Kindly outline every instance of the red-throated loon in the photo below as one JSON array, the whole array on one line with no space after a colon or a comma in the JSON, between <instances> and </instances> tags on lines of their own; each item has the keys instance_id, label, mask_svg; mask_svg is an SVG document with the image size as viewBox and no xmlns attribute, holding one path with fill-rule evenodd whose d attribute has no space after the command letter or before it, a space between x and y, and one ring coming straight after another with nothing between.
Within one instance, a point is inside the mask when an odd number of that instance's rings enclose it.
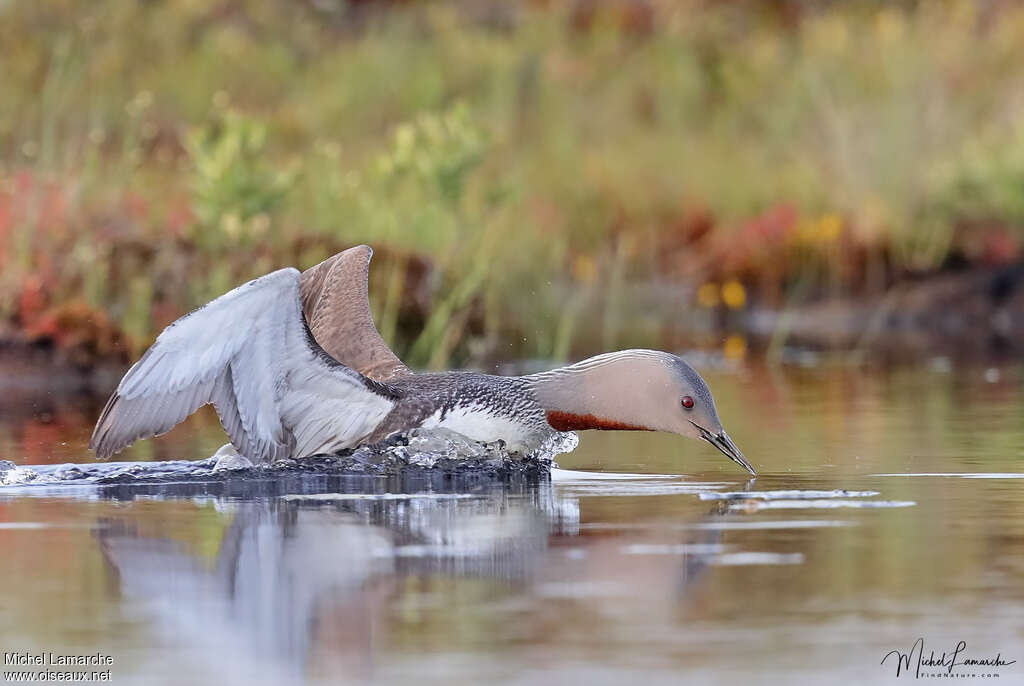
<instances>
[{"instance_id":1,"label":"red-throated loon","mask_svg":"<svg viewBox=\"0 0 1024 686\"><path fill-rule=\"evenodd\" d=\"M372 250L364 244L342 252L302 273L293 268L281 269L244 284L169 325L123 377L98 420L89 447L104 459L139 439L165 433L203 405L213 403L234 448L255 463L325 454L383 440L393 432L419 427L443 427L483 442L502 440L513 450L533 450L557 432L590 429L658 430L706 440L752 474L756 473L723 429L710 390L697 372L678 356L654 350L628 350L599 355L566 367L516 378L468 372L412 373L388 347L374 327L368 299L368 273Z\"/></svg>"}]
</instances>

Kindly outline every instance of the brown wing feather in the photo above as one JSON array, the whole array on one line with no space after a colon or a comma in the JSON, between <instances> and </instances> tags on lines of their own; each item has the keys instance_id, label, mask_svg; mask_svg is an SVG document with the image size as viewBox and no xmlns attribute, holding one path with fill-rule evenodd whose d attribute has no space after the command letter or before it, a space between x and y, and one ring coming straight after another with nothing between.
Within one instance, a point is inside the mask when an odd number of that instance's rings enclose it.
<instances>
[{"instance_id":1,"label":"brown wing feather","mask_svg":"<svg viewBox=\"0 0 1024 686\"><path fill-rule=\"evenodd\" d=\"M360 245L341 252L303 272L301 276L301 289L304 315L316 340L325 351L341 363L376 381L385 381L410 374L409 370L390 349L377 331L373 321L368 298L369 265L373 252L369 246Z\"/></svg>"}]
</instances>

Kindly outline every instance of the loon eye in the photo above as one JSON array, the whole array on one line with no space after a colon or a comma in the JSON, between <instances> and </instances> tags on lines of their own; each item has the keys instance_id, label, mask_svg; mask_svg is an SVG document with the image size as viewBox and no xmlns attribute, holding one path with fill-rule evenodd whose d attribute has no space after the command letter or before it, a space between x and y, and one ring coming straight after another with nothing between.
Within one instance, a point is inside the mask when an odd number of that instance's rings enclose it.
<instances>
[{"instance_id":1,"label":"loon eye","mask_svg":"<svg viewBox=\"0 0 1024 686\"><path fill-rule=\"evenodd\" d=\"M682 407L688 410L693 408L695 403L694 404L694 399L690 396L684 396L681 401Z\"/></svg>"}]
</instances>

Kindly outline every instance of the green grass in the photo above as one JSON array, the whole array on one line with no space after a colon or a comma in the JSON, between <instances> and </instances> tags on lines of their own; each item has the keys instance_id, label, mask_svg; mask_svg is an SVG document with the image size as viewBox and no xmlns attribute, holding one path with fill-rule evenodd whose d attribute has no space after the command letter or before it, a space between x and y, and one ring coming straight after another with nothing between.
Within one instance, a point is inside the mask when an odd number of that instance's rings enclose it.
<instances>
[{"instance_id":1,"label":"green grass","mask_svg":"<svg viewBox=\"0 0 1024 686\"><path fill-rule=\"evenodd\" d=\"M494 356L568 356L622 344L657 345L666 327L643 320L633 286L677 294L688 303L699 285L739 279L755 302L779 307L795 297L879 293L904 275L938 270L954 255L979 263L1017 259L1024 232L1024 75L1024 11L1011 8L983 17L974 3L927 3L916 9L841 4L785 22L765 10L655 3L653 29L639 32L615 9L603 11L583 30L558 6L511 5L500 23L441 2L373 12L356 28L335 14L275 0L231 0L212 9L208 2L27 1L0 3L3 87L0 91L0 315L60 342L81 318L106 331L98 348L143 346L170 320L246 279L285 265L306 267L348 245L368 241L378 250L371 284L380 326L414 365L436 366Z\"/></svg>"}]
</instances>

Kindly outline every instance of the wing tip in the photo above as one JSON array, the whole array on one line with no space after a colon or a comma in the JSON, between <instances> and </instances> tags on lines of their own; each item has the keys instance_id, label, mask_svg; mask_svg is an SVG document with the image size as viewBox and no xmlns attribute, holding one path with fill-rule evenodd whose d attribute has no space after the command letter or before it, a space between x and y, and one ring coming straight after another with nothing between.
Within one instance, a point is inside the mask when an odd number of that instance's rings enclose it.
<instances>
[{"instance_id":1,"label":"wing tip","mask_svg":"<svg viewBox=\"0 0 1024 686\"><path fill-rule=\"evenodd\" d=\"M88 446L101 459L107 460L141 438L156 435L144 431L132 436L130 432L126 435L126 427L122 425L124 419L121 402L124 398L116 391L108 401L92 433ZM129 414L132 409L128 407Z\"/></svg>"},{"instance_id":2,"label":"wing tip","mask_svg":"<svg viewBox=\"0 0 1024 686\"><path fill-rule=\"evenodd\" d=\"M349 249L352 251L358 251L364 253L368 264L372 259L374 253L373 249L370 245L366 244L360 244Z\"/></svg>"},{"instance_id":3,"label":"wing tip","mask_svg":"<svg viewBox=\"0 0 1024 686\"><path fill-rule=\"evenodd\" d=\"M330 264L330 270L352 268L348 265L354 266L360 262L360 257L363 269L368 271L373 255L373 251L372 247L366 244L360 244L346 249L323 261Z\"/></svg>"},{"instance_id":4,"label":"wing tip","mask_svg":"<svg viewBox=\"0 0 1024 686\"><path fill-rule=\"evenodd\" d=\"M372 247L366 244L360 244L344 250L327 259L324 262L329 264L330 272L339 269L343 271L356 265L352 263L359 264L361 259L362 268L368 273L370 263L373 256L373 251Z\"/></svg>"},{"instance_id":5,"label":"wing tip","mask_svg":"<svg viewBox=\"0 0 1024 686\"><path fill-rule=\"evenodd\" d=\"M111 416L121 399L120 395L116 390L108 400L95 426L88 445L89 449L94 451L100 459L106 459L116 453L121 448L113 448L108 438L114 422L111 420Z\"/></svg>"}]
</instances>

